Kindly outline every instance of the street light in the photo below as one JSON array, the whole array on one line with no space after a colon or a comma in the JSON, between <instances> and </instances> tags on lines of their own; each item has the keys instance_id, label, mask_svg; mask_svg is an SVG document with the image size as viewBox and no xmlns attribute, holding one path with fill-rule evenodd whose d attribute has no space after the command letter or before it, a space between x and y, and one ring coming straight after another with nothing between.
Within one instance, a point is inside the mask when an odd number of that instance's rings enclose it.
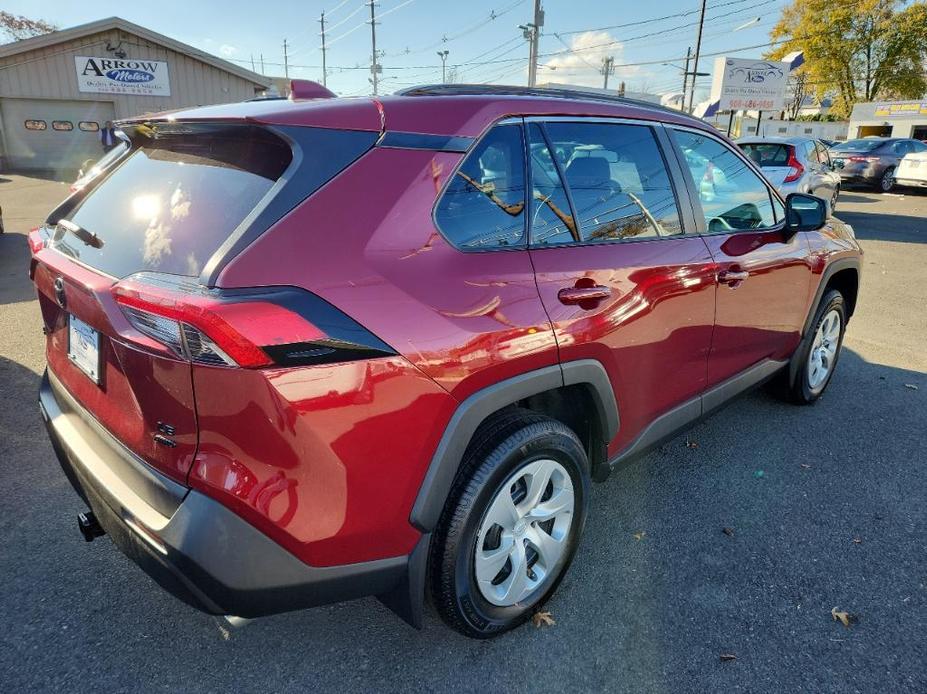
<instances>
[{"instance_id":1,"label":"street light","mask_svg":"<svg viewBox=\"0 0 927 694\"><path fill-rule=\"evenodd\" d=\"M442 51L438 51L437 54L442 60L442 84L446 84L446 61L449 54L449 50L444 50Z\"/></svg>"}]
</instances>

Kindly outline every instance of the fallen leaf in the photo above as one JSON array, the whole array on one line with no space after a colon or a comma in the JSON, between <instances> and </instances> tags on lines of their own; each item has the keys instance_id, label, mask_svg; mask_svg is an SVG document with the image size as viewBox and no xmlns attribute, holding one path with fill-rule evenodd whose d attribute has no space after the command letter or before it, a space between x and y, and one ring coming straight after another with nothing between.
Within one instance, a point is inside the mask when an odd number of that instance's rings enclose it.
<instances>
[{"instance_id":1,"label":"fallen leaf","mask_svg":"<svg viewBox=\"0 0 927 694\"><path fill-rule=\"evenodd\" d=\"M862 539L858 537L856 537L851 541L855 544L860 544L862 543Z\"/></svg>"},{"instance_id":2,"label":"fallen leaf","mask_svg":"<svg viewBox=\"0 0 927 694\"><path fill-rule=\"evenodd\" d=\"M727 662L736 660L736 655L728 653L720 653L720 662Z\"/></svg>"},{"instance_id":3,"label":"fallen leaf","mask_svg":"<svg viewBox=\"0 0 927 694\"><path fill-rule=\"evenodd\" d=\"M801 468L806 469L811 469L812 466L809 464L800 464Z\"/></svg>"},{"instance_id":4,"label":"fallen leaf","mask_svg":"<svg viewBox=\"0 0 927 694\"><path fill-rule=\"evenodd\" d=\"M532 617L532 622L537 629L545 626L552 626L556 624L556 622L549 611L537 611Z\"/></svg>"},{"instance_id":5,"label":"fallen leaf","mask_svg":"<svg viewBox=\"0 0 927 694\"><path fill-rule=\"evenodd\" d=\"M915 384L911 384L907 383L903 385L907 388L915 391L919 389L917 385Z\"/></svg>"},{"instance_id":6,"label":"fallen leaf","mask_svg":"<svg viewBox=\"0 0 927 694\"><path fill-rule=\"evenodd\" d=\"M698 448L699 446L698 442L694 440L689 440L687 437L686 442L686 447L694 449L694 448Z\"/></svg>"},{"instance_id":7,"label":"fallen leaf","mask_svg":"<svg viewBox=\"0 0 927 694\"><path fill-rule=\"evenodd\" d=\"M858 621L858 618L853 614L843 611L839 611L835 606L831 612L834 621L839 621L847 628Z\"/></svg>"},{"instance_id":8,"label":"fallen leaf","mask_svg":"<svg viewBox=\"0 0 927 694\"><path fill-rule=\"evenodd\" d=\"M640 541L641 540L646 536L646 532L645 531L641 531L633 534L636 540Z\"/></svg>"},{"instance_id":9,"label":"fallen leaf","mask_svg":"<svg viewBox=\"0 0 927 694\"><path fill-rule=\"evenodd\" d=\"M722 527L722 532L726 535L730 537L734 537L734 531L732 528L728 527L724 527L723 529Z\"/></svg>"}]
</instances>

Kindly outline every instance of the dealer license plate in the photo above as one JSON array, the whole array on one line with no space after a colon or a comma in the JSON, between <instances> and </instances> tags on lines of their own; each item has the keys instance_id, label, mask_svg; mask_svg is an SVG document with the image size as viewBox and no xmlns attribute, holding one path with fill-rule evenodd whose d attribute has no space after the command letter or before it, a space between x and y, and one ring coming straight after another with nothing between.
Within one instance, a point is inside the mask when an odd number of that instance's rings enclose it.
<instances>
[{"instance_id":1,"label":"dealer license plate","mask_svg":"<svg viewBox=\"0 0 927 694\"><path fill-rule=\"evenodd\" d=\"M100 364L99 333L94 329L71 314L69 318L68 337L68 356L71 362L98 385L100 381L99 376Z\"/></svg>"}]
</instances>

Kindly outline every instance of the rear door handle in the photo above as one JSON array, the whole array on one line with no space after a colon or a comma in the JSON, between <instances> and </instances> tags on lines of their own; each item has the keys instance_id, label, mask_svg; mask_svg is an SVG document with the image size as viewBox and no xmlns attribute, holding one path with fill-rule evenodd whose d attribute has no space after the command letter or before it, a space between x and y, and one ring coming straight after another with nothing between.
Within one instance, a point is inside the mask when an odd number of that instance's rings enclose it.
<instances>
[{"instance_id":1,"label":"rear door handle","mask_svg":"<svg viewBox=\"0 0 927 694\"><path fill-rule=\"evenodd\" d=\"M602 300L611 296L611 288L601 285L594 285L589 287L574 287L561 289L558 293L558 298L561 303L568 305L572 305L590 303L592 308Z\"/></svg>"},{"instance_id":2,"label":"rear door handle","mask_svg":"<svg viewBox=\"0 0 927 694\"><path fill-rule=\"evenodd\" d=\"M745 280L749 277L749 272L745 271L726 270L720 272L718 275L718 282L721 284L726 284L729 286L734 286Z\"/></svg>"}]
</instances>

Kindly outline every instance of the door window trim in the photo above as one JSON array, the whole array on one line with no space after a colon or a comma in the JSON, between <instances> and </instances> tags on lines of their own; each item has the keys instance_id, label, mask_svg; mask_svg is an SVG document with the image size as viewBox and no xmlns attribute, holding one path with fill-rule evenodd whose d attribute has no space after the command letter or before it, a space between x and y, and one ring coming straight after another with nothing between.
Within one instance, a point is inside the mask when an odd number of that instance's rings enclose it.
<instances>
[{"instance_id":1,"label":"door window trim","mask_svg":"<svg viewBox=\"0 0 927 694\"><path fill-rule=\"evenodd\" d=\"M532 251L537 251L590 246L607 246L616 244L643 243L677 239L697 235L696 219L683 203L683 193L688 191L684 186L683 171L677 170L678 162L667 155L666 147L671 144L665 132L665 124L659 121L618 117L589 116L528 116L523 119L525 126L523 133L526 148L530 150L527 127L534 122L538 125L553 160L579 232L582 237L582 225L576 214L572 193L565 177L562 167L557 159L546 127L547 123L597 124L643 126L650 130L657 150L663 161L674 197L681 232L673 235L660 235L638 238L580 241L550 245L533 245L531 217L528 221L528 248ZM526 199L533 204L533 180L531 180L530 151L526 151L525 158L529 176L526 187Z\"/></svg>"},{"instance_id":2,"label":"door window trim","mask_svg":"<svg viewBox=\"0 0 927 694\"><path fill-rule=\"evenodd\" d=\"M748 168L755 174L770 196L770 207L773 213L774 223L770 226L756 228L752 229L709 231L700 199L691 171L685 161L685 156L674 136L670 137L677 161L683 170L687 189L695 217L695 223L698 235L703 236L729 235L747 233L758 233L784 230L785 224L785 217L778 219L777 209L773 201L777 198L784 210L785 201L776 189L770 185L757 166L736 146L732 147L721 138L708 131L684 125L671 124L665 126L668 130L689 132L712 139L747 164Z\"/></svg>"}]
</instances>

